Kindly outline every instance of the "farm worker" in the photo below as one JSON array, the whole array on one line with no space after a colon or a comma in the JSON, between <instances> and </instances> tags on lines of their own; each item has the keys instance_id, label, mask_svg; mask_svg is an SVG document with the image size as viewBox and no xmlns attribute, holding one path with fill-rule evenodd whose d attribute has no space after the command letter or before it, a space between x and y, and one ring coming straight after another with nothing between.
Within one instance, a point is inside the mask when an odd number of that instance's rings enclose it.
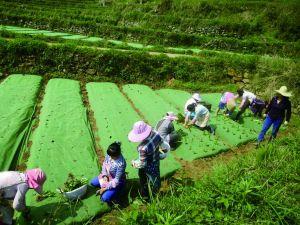
<instances>
[{"instance_id":1,"label":"farm worker","mask_svg":"<svg viewBox=\"0 0 300 225\"><path fill-rule=\"evenodd\" d=\"M272 99L266 110L266 114L263 115L266 117L262 127L262 129L258 137L258 144L263 141L265 135L269 128L273 125L272 133L270 139L271 140L275 138L281 125L285 117L285 121L284 123L286 126L289 122L291 117L291 103L289 99L292 95L290 91L289 93L286 86L282 86L279 90L275 90L278 94L274 97Z\"/></svg>"},{"instance_id":2,"label":"farm worker","mask_svg":"<svg viewBox=\"0 0 300 225\"><path fill-rule=\"evenodd\" d=\"M159 133L152 129L152 127L143 121L139 121L133 124L133 128L128 135L128 139L132 142L140 143L137 148L139 154L139 158L136 160L132 160L132 166L138 169L139 180L141 187L141 195L147 199L151 196L149 191L151 190L153 196L157 193L159 189L161 184L160 177L160 155L159 148L162 143L165 143ZM150 190L148 189L148 185L150 188Z\"/></svg>"},{"instance_id":3,"label":"farm worker","mask_svg":"<svg viewBox=\"0 0 300 225\"><path fill-rule=\"evenodd\" d=\"M163 119L162 119L156 124L155 129L160 135L163 139L165 141L169 144L171 148L176 148L176 144L177 145L180 138L174 127L173 122L174 121L178 119L174 112L167 112Z\"/></svg>"},{"instance_id":4,"label":"farm worker","mask_svg":"<svg viewBox=\"0 0 300 225\"><path fill-rule=\"evenodd\" d=\"M100 188L96 193L101 195L101 201L109 203L113 200L116 199L117 195L125 188L126 178L125 170L126 168L126 162L121 152L121 142L115 142L108 146L107 153L104 161L102 165L102 169L101 174L91 180L90 184L95 187Z\"/></svg>"},{"instance_id":5,"label":"farm worker","mask_svg":"<svg viewBox=\"0 0 300 225\"><path fill-rule=\"evenodd\" d=\"M250 110L254 113L254 116L257 116L262 117L263 110L264 110L266 106L266 102L260 99L257 98L255 99L254 100L250 106Z\"/></svg>"},{"instance_id":6,"label":"farm worker","mask_svg":"<svg viewBox=\"0 0 300 225\"><path fill-rule=\"evenodd\" d=\"M239 110L236 116L235 121L237 121L241 118L240 117L251 104L256 98L256 95L253 93L242 89L238 89L237 92L236 98L242 98L242 100L239 106Z\"/></svg>"},{"instance_id":7,"label":"farm worker","mask_svg":"<svg viewBox=\"0 0 300 225\"><path fill-rule=\"evenodd\" d=\"M189 98L185 104L184 109L184 111L185 117L187 113L189 113L187 109L187 106L191 104L197 104L201 102L201 98L199 93L194 93L190 99ZM192 120L192 117L194 117L194 114L192 112L190 115Z\"/></svg>"},{"instance_id":8,"label":"farm worker","mask_svg":"<svg viewBox=\"0 0 300 225\"><path fill-rule=\"evenodd\" d=\"M211 134L215 134L215 132L213 128L209 125L210 115L209 110L204 106L200 104L195 104L195 103L187 106L188 113L186 114L184 126L187 127L191 125L194 125L199 128L199 129L204 131L205 130L209 131ZM192 118L194 119L189 119L191 118L190 114L193 113L196 115Z\"/></svg>"},{"instance_id":9,"label":"farm worker","mask_svg":"<svg viewBox=\"0 0 300 225\"><path fill-rule=\"evenodd\" d=\"M223 112L227 115L231 115L235 108L236 107L235 96L233 93L229 92L226 92L222 94L218 107L216 114L218 115L219 111L222 110L226 110Z\"/></svg>"},{"instance_id":10,"label":"farm worker","mask_svg":"<svg viewBox=\"0 0 300 225\"><path fill-rule=\"evenodd\" d=\"M13 214L13 209L21 212L25 219L29 218L30 209L26 206L25 197L29 189L34 189L37 193L42 194L43 185L46 179L45 173L39 168L28 170L24 173L15 171L6 171L0 172L0 203L1 201L0 210L0 224L12 224ZM12 209L9 202L9 201L12 200Z\"/></svg>"}]
</instances>

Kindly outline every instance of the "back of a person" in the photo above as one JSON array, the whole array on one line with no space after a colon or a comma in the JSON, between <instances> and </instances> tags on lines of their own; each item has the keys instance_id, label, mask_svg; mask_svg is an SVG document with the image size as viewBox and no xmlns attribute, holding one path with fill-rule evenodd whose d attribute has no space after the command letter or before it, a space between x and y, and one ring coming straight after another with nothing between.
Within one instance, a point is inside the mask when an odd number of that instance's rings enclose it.
<instances>
[{"instance_id":1,"label":"back of a person","mask_svg":"<svg viewBox=\"0 0 300 225\"><path fill-rule=\"evenodd\" d=\"M251 103L256 97L256 95L254 93L244 90L244 92L242 98L245 99L247 98L247 100L248 98Z\"/></svg>"},{"instance_id":2,"label":"back of a person","mask_svg":"<svg viewBox=\"0 0 300 225\"><path fill-rule=\"evenodd\" d=\"M164 140L169 133L170 133L170 128L169 130L170 124L173 122L167 119L163 119L159 121L156 126L155 129L160 135Z\"/></svg>"},{"instance_id":3,"label":"back of a person","mask_svg":"<svg viewBox=\"0 0 300 225\"><path fill-rule=\"evenodd\" d=\"M158 147L162 140L162 138L159 134L159 133L153 130L152 131L149 137L142 142L139 146L139 148L143 148L143 149L146 153L146 161L148 162L159 161L159 154Z\"/></svg>"},{"instance_id":4,"label":"back of a person","mask_svg":"<svg viewBox=\"0 0 300 225\"><path fill-rule=\"evenodd\" d=\"M0 190L2 190L6 188L11 187L18 184L22 183L22 180L25 180L25 175L22 173L15 171L3 171L5 172L0 172Z\"/></svg>"},{"instance_id":5,"label":"back of a person","mask_svg":"<svg viewBox=\"0 0 300 225\"><path fill-rule=\"evenodd\" d=\"M206 107L200 104L198 104L195 109L195 112L198 117L201 117L207 114L209 111Z\"/></svg>"}]
</instances>

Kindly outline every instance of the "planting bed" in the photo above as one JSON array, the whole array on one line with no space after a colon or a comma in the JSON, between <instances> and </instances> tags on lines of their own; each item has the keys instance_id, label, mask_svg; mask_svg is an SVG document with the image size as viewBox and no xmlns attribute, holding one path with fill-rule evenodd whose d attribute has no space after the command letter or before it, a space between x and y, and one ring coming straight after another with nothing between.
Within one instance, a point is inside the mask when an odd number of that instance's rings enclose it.
<instances>
[{"instance_id":1,"label":"planting bed","mask_svg":"<svg viewBox=\"0 0 300 225\"><path fill-rule=\"evenodd\" d=\"M0 171L9 169L14 158L17 153L18 149L22 144L28 129L34 110L38 93L42 78L38 76L30 75L22 76L24 75L11 75L5 80L0 84Z\"/></svg>"},{"instance_id":2,"label":"planting bed","mask_svg":"<svg viewBox=\"0 0 300 225\"><path fill-rule=\"evenodd\" d=\"M183 125L174 123L176 129L181 129L188 134L183 138L182 143L175 151L176 156L189 161L199 158L212 155L217 153L228 149L228 147L221 141L206 132L202 132L195 128L187 129L184 128ZM166 112L170 111L179 112L179 110L174 106L165 101L165 100L156 94L153 90L146 86L142 85L123 85L123 90L150 123L153 126L164 116Z\"/></svg>"},{"instance_id":3,"label":"planting bed","mask_svg":"<svg viewBox=\"0 0 300 225\"><path fill-rule=\"evenodd\" d=\"M103 153L106 154L106 150L109 144L117 140L122 142L122 152L126 160L129 179L133 179L138 178L137 170L131 167L131 159L136 159L138 155L136 148L137 144L129 142L127 136L133 125L137 121L141 120L141 119L137 112L132 108L130 104L120 91L116 85L112 83L88 83L87 88L90 105L96 119L98 136L100 137L99 143L103 150ZM161 162L161 176L165 176L172 173L181 167L179 163L171 156Z\"/></svg>"},{"instance_id":4,"label":"planting bed","mask_svg":"<svg viewBox=\"0 0 300 225\"><path fill-rule=\"evenodd\" d=\"M221 114L217 116L215 114L221 95L222 94L216 93L211 94L203 94L201 95L204 101L208 102L208 103L212 104L211 120L211 124L216 128L216 135L220 137L224 142L229 144L232 146L237 146L243 143L248 142L255 139L257 134L254 132L235 122ZM183 107L185 103L192 95L184 91L175 90L171 89L163 89L156 92L169 102L170 102L183 112Z\"/></svg>"},{"instance_id":5,"label":"planting bed","mask_svg":"<svg viewBox=\"0 0 300 225\"><path fill-rule=\"evenodd\" d=\"M47 180L44 186L45 191L55 191L58 187L62 187L70 172L77 177L85 176L88 180L98 175L100 170L97 161L97 157L95 153L89 124L87 120L86 110L82 102L79 83L78 81L62 79L51 79L48 84L45 91L40 118L39 125L31 137L32 145L29 150L30 154L27 164L27 168L41 167L47 173ZM99 197L91 196L70 207L68 204L61 202L61 196L51 197L40 202L36 202L33 191L31 191L26 202L31 208L31 214L34 224L44 220L48 221L52 224L71 224L74 222L82 222L87 220L98 214L108 210L107 206L100 202ZM93 190L89 195L95 194ZM20 217L20 224L22 222Z\"/></svg>"},{"instance_id":6,"label":"planting bed","mask_svg":"<svg viewBox=\"0 0 300 225\"><path fill-rule=\"evenodd\" d=\"M29 138L27 133L36 102L37 95L41 82L41 77L32 75L12 75L0 84L0 104L8 107L0 107L0 145L1 155L4 160L0 161L2 170L9 168L19 145L22 145L23 153L22 158L26 154L26 168L41 167L46 173L48 178L44 190L53 192L65 182L69 173L73 173L77 178L83 176L90 179L99 174L100 169L94 147L94 141L98 143L105 155L108 145L115 141L122 141L122 153L126 159L129 179L138 179L137 170L132 168L130 162L138 157L136 149L137 144L128 142L127 136L134 123L139 120L145 120L153 126L164 116L167 111L183 112L183 107L190 94L184 91L165 89L155 91L147 86L132 84L123 86L122 91L114 83L88 83L86 87L90 106L96 122L96 130L98 139L94 140L80 92L80 86L78 81L63 79L51 79L46 88L38 125ZM165 159L161 161L161 177L170 175L181 167L175 157L189 161L199 158L213 155L226 150L231 146L236 146L256 138L258 125L251 117L244 117L244 123L240 124L236 123L222 115L215 117L215 111L221 94L202 94L203 99L212 104L212 124L217 127L217 135L213 136L195 128L187 129L181 124L174 123L176 130L182 129L186 134L182 139L181 145ZM32 190L27 197L28 204L31 208L33 223L49 221L49 224L70 224L74 222L82 223L97 215L109 210L94 194L94 190L90 190L87 198L72 205L67 204L58 193L38 203L35 194ZM19 215L17 219L19 224L26 224Z\"/></svg>"}]
</instances>

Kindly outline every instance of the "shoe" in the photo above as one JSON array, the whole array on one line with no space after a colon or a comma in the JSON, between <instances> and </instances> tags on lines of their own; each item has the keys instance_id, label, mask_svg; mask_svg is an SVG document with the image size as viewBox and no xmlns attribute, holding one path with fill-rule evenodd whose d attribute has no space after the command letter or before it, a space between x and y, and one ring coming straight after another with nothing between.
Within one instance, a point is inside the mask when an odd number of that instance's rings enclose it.
<instances>
[{"instance_id":1,"label":"shoe","mask_svg":"<svg viewBox=\"0 0 300 225\"><path fill-rule=\"evenodd\" d=\"M215 135L215 129L211 127L210 133L213 135Z\"/></svg>"}]
</instances>

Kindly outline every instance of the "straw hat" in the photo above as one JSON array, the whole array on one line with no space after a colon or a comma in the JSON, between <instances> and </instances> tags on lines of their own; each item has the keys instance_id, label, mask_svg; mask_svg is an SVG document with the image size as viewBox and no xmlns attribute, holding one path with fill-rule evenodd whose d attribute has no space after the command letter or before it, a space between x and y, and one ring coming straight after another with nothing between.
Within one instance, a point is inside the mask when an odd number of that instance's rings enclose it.
<instances>
[{"instance_id":1,"label":"straw hat","mask_svg":"<svg viewBox=\"0 0 300 225\"><path fill-rule=\"evenodd\" d=\"M174 112L167 112L165 117L163 118L168 119L172 121L179 119L178 118L175 114Z\"/></svg>"},{"instance_id":2,"label":"straw hat","mask_svg":"<svg viewBox=\"0 0 300 225\"><path fill-rule=\"evenodd\" d=\"M129 140L133 142L141 142L149 136L151 132L152 128L152 127L147 124L143 121L138 121L133 125L133 129L129 132L128 137Z\"/></svg>"},{"instance_id":3,"label":"straw hat","mask_svg":"<svg viewBox=\"0 0 300 225\"><path fill-rule=\"evenodd\" d=\"M281 86L279 90L275 90L275 91L283 96L287 97L291 97L292 95L292 93L287 91L287 87L285 86Z\"/></svg>"}]
</instances>

